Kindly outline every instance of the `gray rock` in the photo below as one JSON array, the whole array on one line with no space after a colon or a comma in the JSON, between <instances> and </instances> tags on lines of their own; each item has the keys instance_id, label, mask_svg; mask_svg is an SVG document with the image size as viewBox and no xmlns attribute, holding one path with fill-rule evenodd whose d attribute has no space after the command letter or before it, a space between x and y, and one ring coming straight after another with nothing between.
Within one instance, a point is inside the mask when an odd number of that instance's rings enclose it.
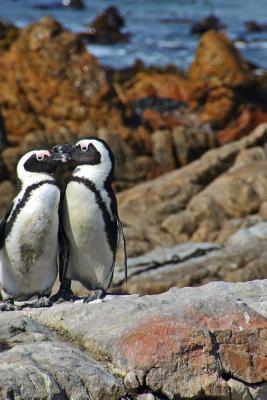
<instances>
[{"instance_id":1,"label":"gray rock","mask_svg":"<svg viewBox=\"0 0 267 400\"><path fill-rule=\"evenodd\" d=\"M267 321L265 317L267 312L267 280L233 284L221 282L215 282L196 288L173 288L164 294L149 296L108 296L105 301L88 304L79 303L59 305L45 310L28 310L27 315L54 330L64 332L69 338L79 338L79 342L100 362L108 360L112 370L125 377L137 375L137 371L143 371L146 387L150 393L165 396L170 399L181 397L187 399L203 395L217 398L230 399L231 388L228 383L230 377L243 382L246 388L267 382L267 358L266 353Z\"/></svg>"},{"instance_id":2,"label":"gray rock","mask_svg":"<svg viewBox=\"0 0 267 400\"><path fill-rule=\"evenodd\" d=\"M181 398L188 399L205 397L226 400L244 400L250 395L252 399L263 400L266 392L267 374L267 280L242 283L213 282L196 288L173 288L159 295L106 296L105 300L85 304L80 300L74 303L65 303L45 309L26 308L21 311L0 313L0 340L2 344L0 355L0 399L74 399L125 400L155 398Z\"/></svg>"},{"instance_id":3,"label":"gray rock","mask_svg":"<svg viewBox=\"0 0 267 400\"><path fill-rule=\"evenodd\" d=\"M3 398L15 396L18 399L29 399L34 400L47 399L71 399L75 400L82 399L94 400L111 399L119 399L124 393L124 389L118 380L93 361L89 355L77 348L58 342L42 342L16 346L8 351L2 352L0 358L1 362L0 367L0 397Z\"/></svg>"},{"instance_id":4,"label":"gray rock","mask_svg":"<svg viewBox=\"0 0 267 400\"><path fill-rule=\"evenodd\" d=\"M128 283L123 283L123 271L121 266L115 270L113 285L116 290L126 293L130 293L151 294L163 292L174 286L181 287L199 285L215 280L236 281L247 281L259 278L265 278L267 275L267 222L261 222L251 227L241 229L232 235L224 245L208 243L191 243L183 244L168 248L158 248L142 256L134 258L130 258L128 264Z\"/></svg>"},{"instance_id":5,"label":"gray rock","mask_svg":"<svg viewBox=\"0 0 267 400\"><path fill-rule=\"evenodd\" d=\"M267 132L267 124L261 124L252 133L239 140L208 151L198 159L185 166L133 187L118 194L119 213L122 221L125 225L128 252L131 257L140 255L158 246L169 247L178 243L193 242L217 242L225 243L230 236L239 229L245 219L254 215L259 212L267 197L267 186L266 171L267 165L266 152L259 157L247 153L240 164L241 153L247 150L256 149L266 142Z\"/></svg>"},{"instance_id":6,"label":"gray rock","mask_svg":"<svg viewBox=\"0 0 267 400\"><path fill-rule=\"evenodd\" d=\"M140 385L138 379L136 375L137 374L132 371L131 371L125 376L124 380L124 384L126 388L131 390L132 389L137 389L139 386Z\"/></svg>"},{"instance_id":7,"label":"gray rock","mask_svg":"<svg viewBox=\"0 0 267 400\"><path fill-rule=\"evenodd\" d=\"M257 384L251 385L247 385L242 382L236 380L231 378L228 382L231 392L231 400L266 400L267 398L267 383Z\"/></svg>"},{"instance_id":8,"label":"gray rock","mask_svg":"<svg viewBox=\"0 0 267 400\"><path fill-rule=\"evenodd\" d=\"M137 400L154 400L156 399L154 395L150 393L145 393L147 394L142 394L137 397Z\"/></svg>"},{"instance_id":9,"label":"gray rock","mask_svg":"<svg viewBox=\"0 0 267 400\"><path fill-rule=\"evenodd\" d=\"M119 399L125 392L121 381L115 377L98 364L85 352L78 348L77 344L73 345L60 339L57 335L39 322L29 318L22 312L0 312L0 399L36 400L45 399L85 399L91 400L110 399Z\"/></svg>"}]
</instances>

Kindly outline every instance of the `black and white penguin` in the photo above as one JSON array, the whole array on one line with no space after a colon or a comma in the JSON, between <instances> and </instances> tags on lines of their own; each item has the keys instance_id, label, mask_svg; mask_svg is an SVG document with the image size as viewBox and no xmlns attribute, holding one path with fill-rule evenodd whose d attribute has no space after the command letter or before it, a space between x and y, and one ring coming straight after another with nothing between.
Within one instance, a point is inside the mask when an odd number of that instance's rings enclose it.
<instances>
[{"instance_id":1,"label":"black and white penguin","mask_svg":"<svg viewBox=\"0 0 267 400\"><path fill-rule=\"evenodd\" d=\"M62 225L66 236L67 250L60 253L66 256L61 257L60 266L60 272L61 288L55 300L69 299L71 294L71 280L76 280L80 282L90 291L83 301L87 302L104 297L112 281L117 251L121 234L123 241L125 273L127 279L127 265L125 241L121 224L118 214L116 198L111 184L114 179L114 156L106 142L97 138L89 138L78 141L75 145L59 145L54 148L55 154L61 154L63 159L69 155L76 166L66 188L62 209Z\"/></svg>"},{"instance_id":2,"label":"black and white penguin","mask_svg":"<svg viewBox=\"0 0 267 400\"><path fill-rule=\"evenodd\" d=\"M14 300L24 301L37 296L36 302L32 304L33 307L50 306L48 298L57 275L58 232L59 220L58 211L60 199L60 191L54 179L51 175L56 169L60 161L55 159L51 151L43 150L35 150L29 152L22 157L17 166L17 173L22 186L20 192L13 201L9 210L0 224L0 282L1 292L4 303L0 308L2 310L12 310L20 308L14 304Z\"/></svg>"}]
</instances>

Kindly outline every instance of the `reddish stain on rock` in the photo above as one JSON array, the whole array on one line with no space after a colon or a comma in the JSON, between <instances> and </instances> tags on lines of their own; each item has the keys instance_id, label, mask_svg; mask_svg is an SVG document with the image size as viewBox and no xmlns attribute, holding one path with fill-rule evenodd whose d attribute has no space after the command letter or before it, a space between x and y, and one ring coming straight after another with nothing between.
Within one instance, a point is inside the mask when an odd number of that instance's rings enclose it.
<instances>
[{"instance_id":1,"label":"reddish stain on rock","mask_svg":"<svg viewBox=\"0 0 267 400\"><path fill-rule=\"evenodd\" d=\"M251 383L257 382L259 378L267 380L267 357L263 357L261 349L261 338L267 331L267 320L251 310L248 314L238 307L233 306L232 312L224 310L223 304L221 313L218 309L218 316L214 311L210 313L206 307L206 313L202 305L200 311L198 303L193 311L184 307L179 314L171 317L156 316L142 322L122 340L122 353L125 358L130 369L142 369L146 371L156 368L164 369L168 375L180 365L180 370L174 373L179 379L183 379L181 373L186 374L191 378L199 374L216 373L220 377L222 363L225 371Z\"/></svg>"}]
</instances>

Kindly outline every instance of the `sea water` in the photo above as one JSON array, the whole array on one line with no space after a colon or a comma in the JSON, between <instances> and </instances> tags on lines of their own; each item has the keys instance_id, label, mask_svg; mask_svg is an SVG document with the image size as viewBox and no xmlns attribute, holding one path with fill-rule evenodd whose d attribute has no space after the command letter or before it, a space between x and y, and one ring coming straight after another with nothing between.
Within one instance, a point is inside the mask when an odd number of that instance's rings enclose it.
<instances>
[{"instance_id":1,"label":"sea water","mask_svg":"<svg viewBox=\"0 0 267 400\"><path fill-rule=\"evenodd\" d=\"M194 57L194 52L200 36L190 34L190 28L193 22L200 20L212 13L219 17L222 23L226 24L225 32L235 43L245 57L260 68L267 69L267 32L257 33L247 33L243 22L253 19L260 23L267 23L267 0L152 0L84 0L85 9L77 10L60 6L60 0L0 0L0 16L5 18L21 27L40 18L45 15L50 15L57 19L66 27L77 32L86 31L89 24L102 10L111 5L118 7L125 20L124 31L131 34L129 43L122 43L111 45L88 45L88 50L97 56L103 64L119 68L131 65L136 59L140 59L149 65L159 65L174 64L184 69L188 68Z\"/></svg>"}]
</instances>

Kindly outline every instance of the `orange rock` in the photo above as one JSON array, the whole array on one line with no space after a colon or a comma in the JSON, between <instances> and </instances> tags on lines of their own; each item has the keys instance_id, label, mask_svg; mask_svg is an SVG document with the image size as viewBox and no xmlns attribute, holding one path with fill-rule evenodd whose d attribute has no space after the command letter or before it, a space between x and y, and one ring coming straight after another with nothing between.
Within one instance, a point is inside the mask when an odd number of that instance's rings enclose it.
<instances>
[{"instance_id":1,"label":"orange rock","mask_svg":"<svg viewBox=\"0 0 267 400\"><path fill-rule=\"evenodd\" d=\"M2 113L5 120L9 140L13 143L20 143L27 133L40 129L58 131L63 128L73 132L78 132L85 121L90 120L98 127L105 126L110 126L120 132L124 130L124 108L107 80L105 72L99 65L96 59L87 52L76 35L63 29L61 25L50 17L44 17L39 22L30 25L21 31L19 37L10 50L2 55L0 61L0 105L3 109Z\"/></svg>"},{"instance_id":2,"label":"orange rock","mask_svg":"<svg viewBox=\"0 0 267 400\"><path fill-rule=\"evenodd\" d=\"M199 82L203 84L205 88L211 89L223 85L230 87L245 86L250 82L251 76L248 64L241 56L230 40L221 32L213 31L209 31L202 36L197 49L195 59L189 70L189 78L192 90L196 89L199 90Z\"/></svg>"},{"instance_id":3,"label":"orange rock","mask_svg":"<svg viewBox=\"0 0 267 400\"><path fill-rule=\"evenodd\" d=\"M243 59L238 51L231 42L223 33L214 31L209 31L202 36L196 52L195 59L189 70L190 104L194 107L203 106L203 110L201 110L201 117L202 121L212 123L217 127L223 127L228 123L230 118L237 110L239 100L238 96L240 87L248 87L254 78L251 72L248 63Z\"/></svg>"},{"instance_id":4,"label":"orange rock","mask_svg":"<svg viewBox=\"0 0 267 400\"><path fill-rule=\"evenodd\" d=\"M127 101L135 100L141 98L147 97L151 97L170 98L168 99L187 101L188 99L188 83L186 79L173 73L156 73L139 72L135 76L132 84L129 89L125 90L126 94Z\"/></svg>"},{"instance_id":5,"label":"orange rock","mask_svg":"<svg viewBox=\"0 0 267 400\"><path fill-rule=\"evenodd\" d=\"M234 91L230 88L222 86L221 87L215 88L210 91L208 95L207 100L201 113L201 120L205 123L212 123L216 126L224 126L225 122L230 118L235 108L236 101L236 97Z\"/></svg>"},{"instance_id":6,"label":"orange rock","mask_svg":"<svg viewBox=\"0 0 267 400\"><path fill-rule=\"evenodd\" d=\"M253 129L262 123L267 122L267 112L262 111L258 110L251 110L244 108L238 118L228 127L218 132L218 139L221 144L236 140L246 135Z\"/></svg>"}]
</instances>

